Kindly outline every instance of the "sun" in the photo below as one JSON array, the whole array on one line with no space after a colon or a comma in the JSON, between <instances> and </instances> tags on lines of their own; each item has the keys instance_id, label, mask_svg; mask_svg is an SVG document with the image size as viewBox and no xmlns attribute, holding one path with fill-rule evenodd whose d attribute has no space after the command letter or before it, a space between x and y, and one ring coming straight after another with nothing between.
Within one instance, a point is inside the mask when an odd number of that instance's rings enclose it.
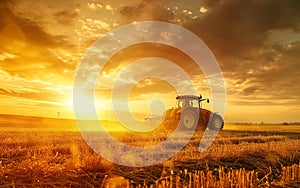
<instances>
[{"instance_id":1,"label":"sun","mask_svg":"<svg viewBox=\"0 0 300 188\"><path fill-rule=\"evenodd\" d=\"M90 114L94 113L90 105L87 104L87 103L92 100L88 97L91 97L85 92L77 92L75 95L73 91L71 91L66 94L64 99L62 102L62 106L68 110L69 111L73 112L74 116L75 114L80 116L80 118L87 119L89 118ZM77 105L77 107L74 106ZM76 109L76 113L75 111Z\"/></svg>"}]
</instances>

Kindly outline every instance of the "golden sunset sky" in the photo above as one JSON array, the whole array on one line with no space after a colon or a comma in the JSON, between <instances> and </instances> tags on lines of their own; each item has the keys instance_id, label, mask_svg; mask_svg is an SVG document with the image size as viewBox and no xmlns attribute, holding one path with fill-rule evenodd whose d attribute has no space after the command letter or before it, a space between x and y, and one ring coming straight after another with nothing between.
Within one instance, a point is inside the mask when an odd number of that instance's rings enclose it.
<instances>
[{"instance_id":1,"label":"golden sunset sky","mask_svg":"<svg viewBox=\"0 0 300 188\"><path fill-rule=\"evenodd\" d=\"M27 0L0 0L0 114L11 114L50 117L56 117L59 111L61 118L73 118L72 103L72 89L77 66L88 48L98 39L110 31L126 24L142 21L160 21L177 24L189 30L202 39L214 54L222 70L226 85L226 107L225 122L267 122L300 121L300 113L300 0L294 0L150 0L133 0L129 1L113 0L96 0L92 1L84 0L43 1ZM106 67L102 74L106 80L102 80L96 91L96 108L103 112L102 119L110 119L109 88L126 63L135 60L144 55L143 49L148 52L156 48L144 46L140 48L131 48L111 61L111 65ZM146 79L141 81L133 88L130 96L132 101L131 108L135 113L149 114L149 100L149 96L164 98L166 109L175 105L176 92L169 84L158 79ZM190 67L189 59L177 52L177 58L171 57L175 50L160 46L153 54L160 55L158 51L164 51L163 56L167 56L173 61L180 61L185 68L192 76L192 82L197 83L197 93L210 97L210 93L204 74L194 73L194 69ZM128 80L136 80L139 74L143 74L143 68L135 66L130 68L124 78L124 88ZM152 71L158 73L163 72L166 67L154 66ZM159 111L163 106L159 103L153 103L159 106L150 108ZM211 104L203 106L209 108ZM177 78L175 74L170 76Z\"/></svg>"}]
</instances>

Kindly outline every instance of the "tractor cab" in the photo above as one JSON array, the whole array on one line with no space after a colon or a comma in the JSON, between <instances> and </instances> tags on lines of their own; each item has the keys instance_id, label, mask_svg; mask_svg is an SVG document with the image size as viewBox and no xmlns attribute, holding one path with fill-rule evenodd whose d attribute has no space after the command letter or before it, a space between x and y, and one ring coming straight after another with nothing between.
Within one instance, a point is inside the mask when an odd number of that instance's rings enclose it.
<instances>
[{"instance_id":1,"label":"tractor cab","mask_svg":"<svg viewBox=\"0 0 300 188\"><path fill-rule=\"evenodd\" d=\"M201 108L201 102L205 100L209 103L209 99L205 98L202 98L201 94L200 96L188 95L183 95L181 96L177 96L176 99L177 100L176 103L176 108Z\"/></svg>"}]
</instances>

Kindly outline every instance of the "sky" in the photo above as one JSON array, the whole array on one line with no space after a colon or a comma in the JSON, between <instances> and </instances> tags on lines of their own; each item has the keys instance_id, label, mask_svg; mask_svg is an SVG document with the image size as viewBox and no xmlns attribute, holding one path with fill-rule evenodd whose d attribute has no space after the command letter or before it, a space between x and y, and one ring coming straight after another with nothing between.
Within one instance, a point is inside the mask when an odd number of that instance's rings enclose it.
<instances>
[{"instance_id":1,"label":"sky","mask_svg":"<svg viewBox=\"0 0 300 188\"><path fill-rule=\"evenodd\" d=\"M0 0L0 114L10 114L55 117L68 118L73 118L72 95L74 80L77 68L85 53L91 45L107 33L126 24L134 23L142 21L161 21L179 25L187 29L202 39L216 57L223 74L226 86L226 103L225 122L280 122L287 121L291 122L300 120L300 20L300 1L296 0L153 0L134 0L130 1L112 0L72 0L66 1ZM168 83L162 79L152 78L138 79L147 71L159 75L165 73L166 61L157 59L148 70L143 62L130 66L130 64L149 55L162 57L180 64L191 77L192 82L196 84L197 93L210 97L210 90L206 78L200 70L196 71L192 66L191 60L179 51L165 46L147 45L129 47L113 58L100 74L104 78L97 84L95 92L96 109L102 112L101 119L111 119L111 85L119 78L123 81L119 86L118 94L127 87L126 83L132 82L136 83L130 94L130 109L138 116L144 116L148 114L158 115L175 104L176 90ZM180 86L188 91L189 85L176 76L177 67L172 65L166 78L178 80ZM211 108L211 104L205 104L204 107ZM164 104L155 98L163 99ZM177 54L175 59L171 54Z\"/></svg>"}]
</instances>

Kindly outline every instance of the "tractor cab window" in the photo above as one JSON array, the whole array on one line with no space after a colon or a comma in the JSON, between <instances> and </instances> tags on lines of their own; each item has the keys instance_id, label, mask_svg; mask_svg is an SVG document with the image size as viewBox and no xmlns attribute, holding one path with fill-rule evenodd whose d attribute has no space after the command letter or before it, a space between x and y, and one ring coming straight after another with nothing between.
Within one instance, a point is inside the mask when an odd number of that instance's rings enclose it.
<instances>
[{"instance_id":1,"label":"tractor cab window","mask_svg":"<svg viewBox=\"0 0 300 188\"><path fill-rule=\"evenodd\" d=\"M189 100L189 105L190 107L199 108L199 103L197 99L192 99L194 100Z\"/></svg>"}]
</instances>

